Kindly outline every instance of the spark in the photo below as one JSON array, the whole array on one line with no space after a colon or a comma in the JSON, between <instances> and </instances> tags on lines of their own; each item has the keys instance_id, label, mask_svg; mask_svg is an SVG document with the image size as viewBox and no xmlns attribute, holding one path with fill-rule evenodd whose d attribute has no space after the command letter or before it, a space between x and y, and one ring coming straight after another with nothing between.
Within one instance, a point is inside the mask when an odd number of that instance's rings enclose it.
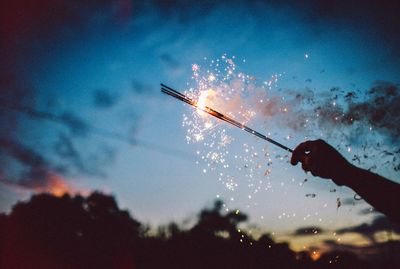
<instances>
[{"instance_id":1,"label":"spark","mask_svg":"<svg viewBox=\"0 0 400 269\"><path fill-rule=\"evenodd\" d=\"M210 74L208 78L209 81L211 82L215 81L216 77L212 74Z\"/></svg>"},{"instance_id":2,"label":"spark","mask_svg":"<svg viewBox=\"0 0 400 269\"><path fill-rule=\"evenodd\" d=\"M205 105L205 99L209 95L207 94L202 95L198 102L196 102L184 95L161 83L162 88L162 92L163 92L176 98L193 106L206 113L231 124L262 139L263 139L289 152L293 152L293 150L274 140L262 134L231 118Z\"/></svg>"},{"instance_id":3,"label":"spark","mask_svg":"<svg viewBox=\"0 0 400 269\"><path fill-rule=\"evenodd\" d=\"M207 121L204 125L205 128L208 129L212 127L213 126L211 121Z\"/></svg>"},{"instance_id":4,"label":"spark","mask_svg":"<svg viewBox=\"0 0 400 269\"><path fill-rule=\"evenodd\" d=\"M193 64L192 67L192 71L195 72L199 71L200 69L200 68L197 64Z\"/></svg>"},{"instance_id":5,"label":"spark","mask_svg":"<svg viewBox=\"0 0 400 269\"><path fill-rule=\"evenodd\" d=\"M315 250L311 252L310 257L313 261L317 261L321 256L321 253Z\"/></svg>"},{"instance_id":6,"label":"spark","mask_svg":"<svg viewBox=\"0 0 400 269\"><path fill-rule=\"evenodd\" d=\"M192 72L191 81L187 83L187 88L181 93L161 83L161 91L190 105L195 108L191 114L183 116L182 126L186 129L186 142L202 148L195 152L199 159L196 163L203 166L205 173L217 172L217 179L228 191L234 191L240 186L247 186L250 190L247 197L251 201L255 201L257 193L262 190L274 191L268 177L272 171L272 160L266 148L262 150L262 154L252 146L247 144L243 145L243 151L232 153L227 149L236 140L229 133L223 122L229 123L261 139L274 144L289 152L293 150L270 138L271 132L264 135L246 126L256 119L259 113L264 113L262 106L267 106L274 101L267 96L266 89L272 89L283 74L273 74L269 78L260 80L254 76L242 72L236 63L235 57L224 54L216 60L204 58L206 65L192 64L191 68ZM232 176L235 170L243 175L242 179L247 181L242 183ZM290 107L283 105L280 109L281 113L292 113ZM291 140L291 136L287 135L285 140ZM266 157L267 161L263 162L262 157ZM213 117L222 121L215 121Z\"/></svg>"}]
</instances>

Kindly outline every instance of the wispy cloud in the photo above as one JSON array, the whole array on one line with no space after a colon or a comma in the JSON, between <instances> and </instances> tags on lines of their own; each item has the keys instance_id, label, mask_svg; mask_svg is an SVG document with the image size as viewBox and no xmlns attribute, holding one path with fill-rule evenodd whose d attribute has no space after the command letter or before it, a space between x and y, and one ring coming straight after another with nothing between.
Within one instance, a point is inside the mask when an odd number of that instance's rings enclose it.
<instances>
[{"instance_id":1,"label":"wispy cloud","mask_svg":"<svg viewBox=\"0 0 400 269\"><path fill-rule=\"evenodd\" d=\"M37 193L49 193L55 196L59 197L65 194L70 194L72 195L77 194L81 194L85 195L89 194L89 190L79 188L75 185L69 180L67 180L60 175L56 173L50 171L46 171L42 176L41 174L40 181L34 178L28 179L24 179L19 181L15 181L2 178L0 178L0 183L4 184L10 188L16 188L17 191L24 190Z\"/></svg>"},{"instance_id":2,"label":"wispy cloud","mask_svg":"<svg viewBox=\"0 0 400 269\"><path fill-rule=\"evenodd\" d=\"M400 233L400 227L390 222L387 217L383 216L376 216L371 223L362 223L362 224L337 230L336 232L339 234L352 233L357 233L364 236L369 239L373 242L375 242L375 240L374 236L377 232L384 231L393 231L399 233Z\"/></svg>"},{"instance_id":3,"label":"wispy cloud","mask_svg":"<svg viewBox=\"0 0 400 269\"><path fill-rule=\"evenodd\" d=\"M311 227L301 227L297 229L296 229L292 235L295 236L310 236L317 235L321 234L325 232L322 228L318 227L314 227L310 226Z\"/></svg>"}]
</instances>

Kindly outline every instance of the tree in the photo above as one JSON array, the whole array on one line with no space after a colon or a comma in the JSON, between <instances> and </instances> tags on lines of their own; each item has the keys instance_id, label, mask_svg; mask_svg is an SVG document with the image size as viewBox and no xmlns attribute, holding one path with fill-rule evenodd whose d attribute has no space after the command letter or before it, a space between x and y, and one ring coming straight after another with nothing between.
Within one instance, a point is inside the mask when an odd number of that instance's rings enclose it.
<instances>
[{"instance_id":1,"label":"tree","mask_svg":"<svg viewBox=\"0 0 400 269\"><path fill-rule=\"evenodd\" d=\"M28 203L19 203L13 208L12 212L1 221L0 268L125 268L134 264L134 253L140 233L141 226L139 222L131 218L128 212L119 209L113 197L96 192L85 198L78 195L74 197L66 195L60 198L47 194L34 195Z\"/></svg>"}]
</instances>

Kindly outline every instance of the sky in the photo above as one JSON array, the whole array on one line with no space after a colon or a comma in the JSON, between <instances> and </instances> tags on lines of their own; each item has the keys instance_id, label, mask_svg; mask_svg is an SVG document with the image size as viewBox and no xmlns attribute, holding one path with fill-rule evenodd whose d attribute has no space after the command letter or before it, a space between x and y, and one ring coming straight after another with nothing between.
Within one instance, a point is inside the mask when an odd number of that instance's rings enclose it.
<instances>
[{"instance_id":1,"label":"sky","mask_svg":"<svg viewBox=\"0 0 400 269\"><path fill-rule=\"evenodd\" d=\"M399 117L396 113L400 106L398 89L400 64L399 5L390 1L219 1L93 1L42 0L38 1L2 1L0 21L1 52L0 79L1 88L0 145L0 210L7 213L16 201L26 199L33 193L54 190L86 193L96 189L115 195L120 205L141 221L155 225L175 221L191 224L200 208L211 204L217 197L224 200L226 209L237 208L249 214L253 230L266 230L298 247L306 238L291 236L298 227L318 226L326 232L311 242L337 238L333 231L372 222L378 215L363 201L354 200L354 191L304 173L299 166L292 167L285 152L236 129L213 121L218 130L224 130L233 140L227 147L231 167L210 169L196 151L206 152L208 148L201 143L187 143L187 127L182 126L184 115L193 118L193 109L161 93L159 84L163 83L183 92L196 85L193 75L193 65L197 64L204 73L213 61L231 59L235 62L236 73L248 74L247 85L254 86L269 99L265 105L256 104L250 92L240 100L258 112L247 124L292 148L306 139L325 139L356 164L399 182ZM246 157L245 147L260 154L257 160L264 167L271 157L270 174L265 176L264 171L251 174L242 159L233 162L233 155ZM218 180L221 172L233 176L238 186L232 191ZM362 236L350 234L342 239L362 244L365 240ZM275 75L279 78L270 88L265 86ZM257 183L268 187L254 194ZM307 129L298 125L306 118L308 123ZM287 114L278 109L286 106L290 109ZM380 97L384 98L382 103L374 102ZM341 117L336 123L333 119L337 115Z\"/></svg>"}]
</instances>

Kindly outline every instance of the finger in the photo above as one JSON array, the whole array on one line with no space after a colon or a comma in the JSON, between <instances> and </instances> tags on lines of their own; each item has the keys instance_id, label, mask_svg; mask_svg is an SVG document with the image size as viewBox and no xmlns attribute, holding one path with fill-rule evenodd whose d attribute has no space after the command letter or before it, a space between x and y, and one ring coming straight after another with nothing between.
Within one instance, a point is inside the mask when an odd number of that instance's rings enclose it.
<instances>
[{"instance_id":1,"label":"finger","mask_svg":"<svg viewBox=\"0 0 400 269\"><path fill-rule=\"evenodd\" d=\"M306 152L306 151L310 151L314 142L315 141L307 141L298 145L294 150L292 154L291 160L291 164L294 165L295 165L303 159Z\"/></svg>"},{"instance_id":2,"label":"finger","mask_svg":"<svg viewBox=\"0 0 400 269\"><path fill-rule=\"evenodd\" d=\"M303 158L301 162L302 162L302 168L307 172L312 172L310 173L314 176L320 176L320 174L318 170L318 166L315 158L310 153Z\"/></svg>"},{"instance_id":3,"label":"finger","mask_svg":"<svg viewBox=\"0 0 400 269\"><path fill-rule=\"evenodd\" d=\"M310 171L313 176L320 176L320 173L318 165L314 162L311 162L309 165L309 167Z\"/></svg>"},{"instance_id":4,"label":"finger","mask_svg":"<svg viewBox=\"0 0 400 269\"><path fill-rule=\"evenodd\" d=\"M321 169L319 162L319 156L315 155L314 152L310 152L312 153L308 154L307 163L307 167L313 176L321 176L320 167Z\"/></svg>"},{"instance_id":5,"label":"finger","mask_svg":"<svg viewBox=\"0 0 400 269\"><path fill-rule=\"evenodd\" d=\"M304 162L302 162L302 168L305 172L309 172L311 168L309 165Z\"/></svg>"},{"instance_id":6,"label":"finger","mask_svg":"<svg viewBox=\"0 0 400 269\"><path fill-rule=\"evenodd\" d=\"M312 172L314 169L315 171L315 165L313 157L311 153L304 155L304 156L300 161L304 170Z\"/></svg>"}]
</instances>

